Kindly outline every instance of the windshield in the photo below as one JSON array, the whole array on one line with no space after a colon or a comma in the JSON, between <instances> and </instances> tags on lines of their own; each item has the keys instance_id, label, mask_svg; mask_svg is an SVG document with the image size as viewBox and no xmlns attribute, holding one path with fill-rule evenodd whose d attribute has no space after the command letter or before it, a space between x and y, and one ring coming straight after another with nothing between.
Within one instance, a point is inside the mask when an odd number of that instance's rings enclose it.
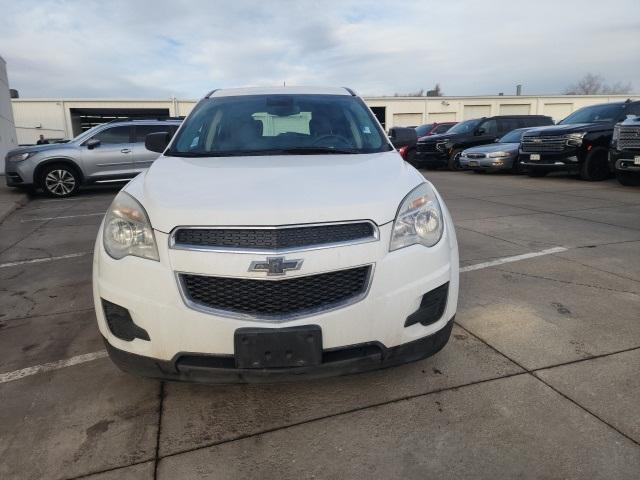
<instances>
[{"instance_id":1,"label":"windshield","mask_svg":"<svg viewBox=\"0 0 640 480\"><path fill-rule=\"evenodd\" d=\"M181 129L166 154L172 156L218 156L347 153L361 154L387 151L392 149L366 105L358 97L343 95L302 95L280 94L276 95L255 95L223 97L204 100L198 104Z\"/></svg>"},{"instance_id":2,"label":"windshield","mask_svg":"<svg viewBox=\"0 0 640 480\"><path fill-rule=\"evenodd\" d=\"M497 141L497 143L520 143L521 141L522 136L525 132L526 130L517 129L510 132L506 134Z\"/></svg>"},{"instance_id":3,"label":"windshield","mask_svg":"<svg viewBox=\"0 0 640 480\"><path fill-rule=\"evenodd\" d=\"M625 105L617 103L615 104L607 104L585 107L578 110L559 122L559 124L572 124L583 123L606 122L613 122L619 119L623 112Z\"/></svg>"},{"instance_id":4,"label":"windshield","mask_svg":"<svg viewBox=\"0 0 640 480\"><path fill-rule=\"evenodd\" d=\"M456 134L461 133L468 133L473 132L482 119L474 119L472 120L468 120L457 124L448 130L447 133L452 133Z\"/></svg>"},{"instance_id":5,"label":"windshield","mask_svg":"<svg viewBox=\"0 0 640 480\"><path fill-rule=\"evenodd\" d=\"M434 124L424 124L426 125L421 125L415 128L418 137L424 136L432 129L433 125Z\"/></svg>"}]
</instances>

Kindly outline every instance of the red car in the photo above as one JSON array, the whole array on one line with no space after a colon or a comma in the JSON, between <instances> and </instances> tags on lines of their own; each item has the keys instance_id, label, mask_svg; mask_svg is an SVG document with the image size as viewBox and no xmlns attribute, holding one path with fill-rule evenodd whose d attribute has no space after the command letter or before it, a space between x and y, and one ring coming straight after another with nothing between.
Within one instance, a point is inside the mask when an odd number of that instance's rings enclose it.
<instances>
[{"instance_id":1,"label":"red car","mask_svg":"<svg viewBox=\"0 0 640 480\"><path fill-rule=\"evenodd\" d=\"M439 123L435 122L414 127L416 131L419 140L424 137L425 137L446 132L458 122L447 122ZM413 160L415 153L415 146L411 147L402 147L399 152L405 160L411 163Z\"/></svg>"}]
</instances>

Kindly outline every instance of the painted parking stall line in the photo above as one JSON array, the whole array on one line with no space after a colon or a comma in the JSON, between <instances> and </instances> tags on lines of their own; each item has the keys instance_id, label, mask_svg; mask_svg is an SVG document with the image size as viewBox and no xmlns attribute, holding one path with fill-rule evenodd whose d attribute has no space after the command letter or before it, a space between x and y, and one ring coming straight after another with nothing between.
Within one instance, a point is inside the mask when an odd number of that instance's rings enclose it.
<instances>
[{"instance_id":1,"label":"painted parking stall line","mask_svg":"<svg viewBox=\"0 0 640 480\"><path fill-rule=\"evenodd\" d=\"M461 273L473 271L509 263L515 262L532 258L563 252L568 250L568 248L562 247L556 247L536 252L533 252L509 257L505 257L490 261L459 268Z\"/></svg>"},{"instance_id":2,"label":"painted parking stall line","mask_svg":"<svg viewBox=\"0 0 640 480\"><path fill-rule=\"evenodd\" d=\"M24 265L44 263L49 262L80 257L92 254L94 252L79 252L65 255L32 259L9 262L0 264L0 268L5 268L19 266Z\"/></svg>"},{"instance_id":3,"label":"painted parking stall line","mask_svg":"<svg viewBox=\"0 0 640 480\"><path fill-rule=\"evenodd\" d=\"M85 217L100 216L104 216L106 212L98 212L94 213L85 214L69 215L64 216L44 217L39 217L28 219L21 220L21 223L35 222L40 221L47 221L63 219L67 219Z\"/></svg>"},{"instance_id":4,"label":"painted parking stall line","mask_svg":"<svg viewBox=\"0 0 640 480\"><path fill-rule=\"evenodd\" d=\"M0 374L0 384L24 378L35 374L47 372L89 362L106 357L109 354L104 350L94 352L77 356L67 359L29 367L11 372ZM505 257L491 261L468 266L460 269L461 273L488 268L495 266L527 259L563 252L569 249L561 246L548 249L510 257ZM0 268L8 266L20 265L26 263L34 263L43 261L58 260L66 258L72 258L90 254L92 252L82 252L80 253L57 257L42 259L29 260L21 262L14 262L10 264L0 264Z\"/></svg>"},{"instance_id":5,"label":"painted parking stall line","mask_svg":"<svg viewBox=\"0 0 640 480\"><path fill-rule=\"evenodd\" d=\"M106 357L109 354L104 350L98 351L76 356L66 359L34 366L10 372L0 374L0 384L9 382L37 374L57 370L75 365L86 363L92 361Z\"/></svg>"}]
</instances>

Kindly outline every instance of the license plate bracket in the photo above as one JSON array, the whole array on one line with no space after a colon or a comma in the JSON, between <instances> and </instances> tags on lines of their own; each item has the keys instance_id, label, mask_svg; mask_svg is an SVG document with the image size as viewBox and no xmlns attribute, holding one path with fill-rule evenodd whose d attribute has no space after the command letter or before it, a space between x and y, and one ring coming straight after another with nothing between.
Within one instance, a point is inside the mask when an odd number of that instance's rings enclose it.
<instances>
[{"instance_id":1,"label":"license plate bracket","mask_svg":"<svg viewBox=\"0 0 640 480\"><path fill-rule=\"evenodd\" d=\"M478 161L469 161L469 166L479 166L479 165Z\"/></svg>"},{"instance_id":2,"label":"license plate bracket","mask_svg":"<svg viewBox=\"0 0 640 480\"><path fill-rule=\"evenodd\" d=\"M640 155L636 155L638 156L634 156L634 165L640 165Z\"/></svg>"},{"instance_id":3,"label":"license plate bracket","mask_svg":"<svg viewBox=\"0 0 640 480\"><path fill-rule=\"evenodd\" d=\"M319 365L322 360L322 332L320 327L316 325L301 326L284 328L241 328L236 330L234 334L234 356L236 368L251 369L305 367Z\"/></svg>"},{"instance_id":4,"label":"license plate bracket","mask_svg":"<svg viewBox=\"0 0 640 480\"><path fill-rule=\"evenodd\" d=\"M539 161L541 158L540 154L530 154L529 160L530 159L532 161Z\"/></svg>"}]
</instances>

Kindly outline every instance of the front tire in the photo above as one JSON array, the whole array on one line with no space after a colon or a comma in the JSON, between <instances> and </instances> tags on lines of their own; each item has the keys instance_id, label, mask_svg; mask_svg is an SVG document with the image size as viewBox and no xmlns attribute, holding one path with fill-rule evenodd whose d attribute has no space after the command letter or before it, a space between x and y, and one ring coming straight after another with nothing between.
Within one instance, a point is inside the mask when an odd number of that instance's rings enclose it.
<instances>
[{"instance_id":1,"label":"front tire","mask_svg":"<svg viewBox=\"0 0 640 480\"><path fill-rule=\"evenodd\" d=\"M601 148L597 148L590 151L581 166L580 171L580 176L583 180L592 181L602 181L608 178L610 174L607 155L607 150Z\"/></svg>"},{"instance_id":2,"label":"front tire","mask_svg":"<svg viewBox=\"0 0 640 480\"><path fill-rule=\"evenodd\" d=\"M626 173L616 173L616 177L619 183L624 186L640 186L640 176L632 174Z\"/></svg>"},{"instance_id":3,"label":"front tire","mask_svg":"<svg viewBox=\"0 0 640 480\"><path fill-rule=\"evenodd\" d=\"M448 166L449 170L453 171L457 171L461 169L460 163L459 161L462 149L454 149L451 154L448 162Z\"/></svg>"},{"instance_id":4,"label":"front tire","mask_svg":"<svg viewBox=\"0 0 640 480\"><path fill-rule=\"evenodd\" d=\"M74 168L66 164L53 164L45 167L40 176L40 186L46 195L57 198L65 198L74 195L78 191L80 184L80 176Z\"/></svg>"}]
</instances>

